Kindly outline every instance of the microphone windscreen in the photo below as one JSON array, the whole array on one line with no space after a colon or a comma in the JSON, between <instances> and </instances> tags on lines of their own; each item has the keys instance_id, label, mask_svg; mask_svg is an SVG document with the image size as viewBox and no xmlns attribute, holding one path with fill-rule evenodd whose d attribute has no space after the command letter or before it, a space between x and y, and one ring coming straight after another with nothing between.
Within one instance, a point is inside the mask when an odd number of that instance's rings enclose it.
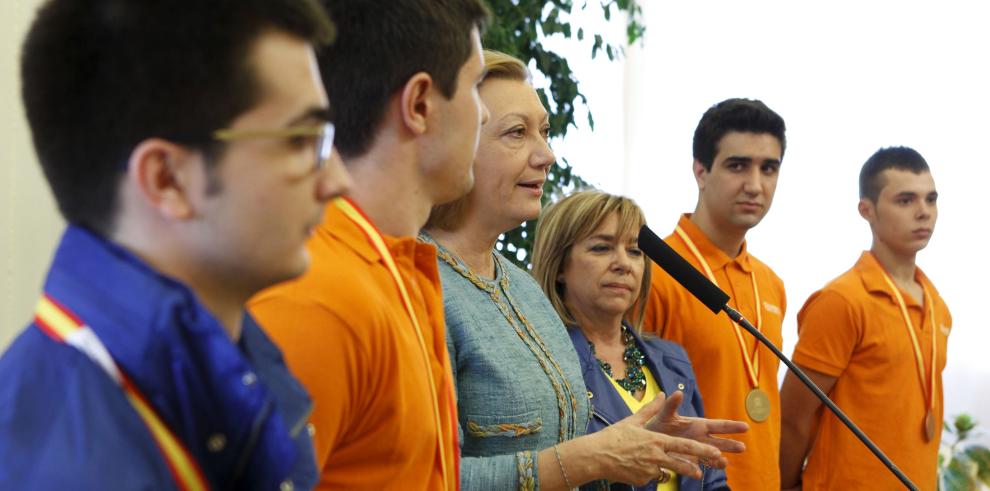
<instances>
[{"instance_id":1,"label":"microphone windscreen","mask_svg":"<svg viewBox=\"0 0 990 491\"><path fill-rule=\"evenodd\" d=\"M718 314L725 305L730 297L702 274L675 251L646 225L642 225L638 238L638 246L644 253L714 313Z\"/></svg>"}]
</instances>

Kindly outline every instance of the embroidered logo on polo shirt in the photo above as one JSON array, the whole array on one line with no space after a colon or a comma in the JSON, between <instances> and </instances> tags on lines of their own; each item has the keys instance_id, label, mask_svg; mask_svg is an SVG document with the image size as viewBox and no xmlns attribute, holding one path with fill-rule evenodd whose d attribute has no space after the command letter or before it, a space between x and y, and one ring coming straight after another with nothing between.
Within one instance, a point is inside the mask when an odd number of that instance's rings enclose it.
<instances>
[{"instance_id":1,"label":"embroidered logo on polo shirt","mask_svg":"<svg viewBox=\"0 0 990 491\"><path fill-rule=\"evenodd\" d=\"M944 324L940 326L940 330L943 335L947 336L949 335L951 331L951 327L944 325Z\"/></svg>"},{"instance_id":2,"label":"embroidered logo on polo shirt","mask_svg":"<svg viewBox=\"0 0 990 491\"><path fill-rule=\"evenodd\" d=\"M783 314L782 313L780 307L767 301L764 301L763 304L764 309L768 312L779 316Z\"/></svg>"}]
</instances>

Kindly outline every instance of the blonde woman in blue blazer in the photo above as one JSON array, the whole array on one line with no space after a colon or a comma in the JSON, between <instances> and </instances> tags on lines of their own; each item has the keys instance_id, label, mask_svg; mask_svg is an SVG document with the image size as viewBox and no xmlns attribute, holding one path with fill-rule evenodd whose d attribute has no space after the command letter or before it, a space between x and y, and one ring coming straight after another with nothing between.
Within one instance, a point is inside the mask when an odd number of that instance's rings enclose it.
<instances>
[{"instance_id":1,"label":"blonde woman in blue blazer","mask_svg":"<svg viewBox=\"0 0 990 491\"><path fill-rule=\"evenodd\" d=\"M651 401L666 394L680 403L667 410L671 424L700 427L700 420L705 414L690 361L680 345L652 337L640 337L639 330L650 282L648 261L637 245L638 230L644 223L643 213L632 200L596 191L586 191L571 195L544 211L537 229L533 260L533 274L566 326L577 355L593 412L586 429L589 434L602 430L631 415ZM701 463L701 480L677 475L666 469L658 470L657 479L639 487L621 483L596 482L582 489L631 489L649 491L691 491L728 489L724 472ZM710 420L698 440L726 449L728 440L714 436L706 431L729 433L745 431L746 425L740 422ZM742 443L733 442L740 451Z\"/></svg>"}]
</instances>

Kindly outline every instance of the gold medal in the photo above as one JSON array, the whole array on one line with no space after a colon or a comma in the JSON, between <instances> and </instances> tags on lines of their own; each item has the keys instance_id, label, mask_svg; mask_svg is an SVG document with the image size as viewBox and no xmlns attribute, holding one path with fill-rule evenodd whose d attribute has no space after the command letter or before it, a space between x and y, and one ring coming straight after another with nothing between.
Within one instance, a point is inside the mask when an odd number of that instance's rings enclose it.
<instances>
[{"instance_id":1,"label":"gold medal","mask_svg":"<svg viewBox=\"0 0 990 491\"><path fill-rule=\"evenodd\" d=\"M934 416L931 411L927 411L924 421L925 440L928 442L932 441L934 439L936 431L936 425Z\"/></svg>"},{"instance_id":2,"label":"gold medal","mask_svg":"<svg viewBox=\"0 0 990 491\"><path fill-rule=\"evenodd\" d=\"M770 412L770 401L766 392L759 388L753 388L747 395L745 402L745 406L747 413L752 420L756 422L762 422L768 419Z\"/></svg>"}]
</instances>

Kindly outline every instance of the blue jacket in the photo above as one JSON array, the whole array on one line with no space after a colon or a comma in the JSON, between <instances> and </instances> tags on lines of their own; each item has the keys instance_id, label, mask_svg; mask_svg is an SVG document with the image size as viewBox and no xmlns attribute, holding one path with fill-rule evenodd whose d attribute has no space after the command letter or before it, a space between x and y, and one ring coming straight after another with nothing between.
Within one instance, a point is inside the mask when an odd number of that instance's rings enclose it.
<instances>
[{"instance_id":1,"label":"blue jacket","mask_svg":"<svg viewBox=\"0 0 990 491\"><path fill-rule=\"evenodd\" d=\"M680 345L654 337L639 337L631 328L639 348L646 358L646 366L665 392L670 393L680 389L685 395L678 413L684 416L704 416L702 400L689 358ZM632 414L630 410L600 367L590 349L587 339L579 328L568 328L570 336L580 361L583 376L593 408L593 416L588 425L587 433L596 432ZM684 491L729 490L724 471L702 466L703 476L701 480L679 476L679 490ZM654 491L657 485L655 481L644 486L634 487L623 484L612 484L610 490Z\"/></svg>"},{"instance_id":2,"label":"blue jacket","mask_svg":"<svg viewBox=\"0 0 990 491\"><path fill-rule=\"evenodd\" d=\"M236 345L188 287L162 275L125 250L81 228L70 226L62 237L43 290L75 314L91 328L116 361L198 463L212 489L277 489L290 479L298 490L314 487L318 475L305 425L312 405L302 386L289 374L279 351L251 319L246 319L240 340ZM64 490L177 490L162 454L145 425L118 386L98 365L76 348L54 340L32 322L0 358L0 489Z\"/></svg>"}]
</instances>

